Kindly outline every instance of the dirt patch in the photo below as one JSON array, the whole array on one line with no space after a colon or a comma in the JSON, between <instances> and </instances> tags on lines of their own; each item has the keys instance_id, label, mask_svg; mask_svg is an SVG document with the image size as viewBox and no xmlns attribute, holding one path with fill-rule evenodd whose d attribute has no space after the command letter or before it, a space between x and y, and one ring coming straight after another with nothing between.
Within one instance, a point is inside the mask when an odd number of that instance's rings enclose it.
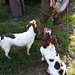
<instances>
[{"instance_id":1,"label":"dirt patch","mask_svg":"<svg viewBox=\"0 0 75 75\"><path fill-rule=\"evenodd\" d=\"M46 71L48 67L48 64L45 62L41 62L41 64L34 68L32 67L29 68L27 74L25 75L49 75Z\"/></svg>"}]
</instances>

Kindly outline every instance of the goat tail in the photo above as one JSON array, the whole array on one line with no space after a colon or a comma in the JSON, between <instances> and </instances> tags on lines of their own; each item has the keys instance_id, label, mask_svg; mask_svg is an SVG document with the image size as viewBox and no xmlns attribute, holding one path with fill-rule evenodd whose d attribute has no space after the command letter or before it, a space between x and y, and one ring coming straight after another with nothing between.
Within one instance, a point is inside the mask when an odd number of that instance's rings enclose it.
<instances>
[{"instance_id":1,"label":"goat tail","mask_svg":"<svg viewBox=\"0 0 75 75\"><path fill-rule=\"evenodd\" d=\"M0 47L1 45L1 36L0 38Z\"/></svg>"},{"instance_id":2,"label":"goat tail","mask_svg":"<svg viewBox=\"0 0 75 75\"><path fill-rule=\"evenodd\" d=\"M2 38L1 36L0 39L0 43L2 39Z\"/></svg>"}]
</instances>

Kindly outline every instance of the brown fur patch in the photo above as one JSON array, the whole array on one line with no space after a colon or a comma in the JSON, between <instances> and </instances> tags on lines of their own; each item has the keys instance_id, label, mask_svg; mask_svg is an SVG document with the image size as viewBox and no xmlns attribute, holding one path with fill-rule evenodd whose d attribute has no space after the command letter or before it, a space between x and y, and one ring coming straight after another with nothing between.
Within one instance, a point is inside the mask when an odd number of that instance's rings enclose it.
<instances>
[{"instance_id":1,"label":"brown fur patch","mask_svg":"<svg viewBox=\"0 0 75 75\"><path fill-rule=\"evenodd\" d=\"M60 59L61 65L63 68L63 64L61 60Z\"/></svg>"},{"instance_id":2,"label":"brown fur patch","mask_svg":"<svg viewBox=\"0 0 75 75\"><path fill-rule=\"evenodd\" d=\"M14 39L16 37L12 34L7 34L9 35L5 35L5 37L10 37L8 38Z\"/></svg>"},{"instance_id":3,"label":"brown fur patch","mask_svg":"<svg viewBox=\"0 0 75 75\"><path fill-rule=\"evenodd\" d=\"M39 47L43 46L45 49L49 44L43 37L39 43Z\"/></svg>"},{"instance_id":4,"label":"brown fur patch","mask_svg":"<svg viewBox=\"0 0 75 75\"><path fill-rule=\"evenodd\" d=\"M46 33L44 37L44 39L43 37L39 43L39 47L43 46L44 47L46 48L51 42L54 46L58 47L57 39L51 34L47 33Z\"/></svg>"},{"instance_id":5,"label":"brown fur patch","mask_svg":"<svg viewBox=\"0 0 75 75\"><path fill-rule=\"evenodd\" d=\"M58 43L56 37L55 38L52 34L52 38L51 43L57 47L58 47Z\"/></svg>"},{"instance_id":6,"label":"brown fur patch","mask_svg":"<svg viewBox=\"0 0 75 75\"><path fill-rule=\"evenodd\" d=\"M7 34L9 35L3 35L1 38L1 40L3 40L5 36L6 37L13 39L16 37L12 34Z\"/></svg>"}]
</instances>

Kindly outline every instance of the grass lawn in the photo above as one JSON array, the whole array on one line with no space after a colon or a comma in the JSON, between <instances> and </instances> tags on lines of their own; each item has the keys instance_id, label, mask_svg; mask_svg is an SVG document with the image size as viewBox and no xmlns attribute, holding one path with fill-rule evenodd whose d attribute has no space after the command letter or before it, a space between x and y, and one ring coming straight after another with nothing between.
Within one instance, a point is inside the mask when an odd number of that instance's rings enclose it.
<instances>
[{"instance_id":1,"label":"grass lawn","mask_svg":"<svg viewBox=\"0 0 75 75\"><path fill-rule=\"evenodd\" d=\"M30 54L32 55L28 56L26 53L26 48L24 47L20 47L12 46L9 54L11 57L10 61L6 56L5 56L3 51L2 51L0 47L0 75L31 75L33 74L28 74L29 71L27 71L32 69L30 68L33 68L32 71L36 68L34 67L37 67L43 63L40 61L41 55L38 45L39 41L35 39L35 40L30 50ZM68 71L68 74L66 75L75 75L75 61L72 60L75 60L75 34L74 36L75 32L74 34L75 28L74 30L75 26L75 2L73 2L73 5L71 2L69 9L69 35L70 33L69 38L70 38L69 41L70 41L67 48L67 41L66 26L66 16L64 16L63 20L63 24L62 22L58 36L58 42L59 44L63 43L63 45L59 48L57 50L64 62L68 64L69 66L67 67ZM0 36L4 35L5 34L18 33L25 32L26 30L26 26L29 22L30 20L35 19L37 22L37 26L39 21L40 7L40 3L37 3L35 4L26 5L25 8L26 12L25 10L25 15L22 19L21 21L17 22L10 22L10 20L13 16L12 15L11 10L9 5L0 4ZM49 19L48 24L47 22L47 27L51 27L52 22L50 21L53 19ZM67 58L65 56L68 54L69 58L68 56L68 61L67 63L66 60ZM36 75L40 75L42 74L38 74ZM70 58L70 62L69 60ZM74 62L71 62L72 61Z\"/></svg>"}]
</instances>

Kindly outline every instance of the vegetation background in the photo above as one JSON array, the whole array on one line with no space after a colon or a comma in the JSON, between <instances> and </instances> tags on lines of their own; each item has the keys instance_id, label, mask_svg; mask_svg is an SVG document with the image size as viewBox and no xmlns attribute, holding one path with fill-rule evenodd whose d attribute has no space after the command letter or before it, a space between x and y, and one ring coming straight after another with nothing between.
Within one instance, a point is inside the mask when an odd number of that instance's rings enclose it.
<instances>
[{"instance_id":1,"label":"vegetation background","mask_svg":"<svg viewBox=\"0 0 75 75\"><path fill-rule=\"evenodd\" d=\"M31 48L30 53L32 55L28 56L26 53L26 48L24 47L19 48L21 47L12 46L11 49L11 50L9 54L11 57L10 61L6 56L5 56L3 51L2 51L0 47L0 75L48 75L45 73L42 74L42 70L44 69L47 64L43 64L46 62L41 62L40 57L41 59L41 55L38 45L39 41L35 39L35 40ZM9 3L7 2L8 0L6 2L6 4L4 4L0 1L0 36L4 35L5 34L18 33L25 32L26 30L26 26L29 22L30 21L33 19L35 19L37 21L37 25L38 25L39 19L39 15L41 11L40 10L41 0L25 0L25 16L23 16L22 20L18 22L12 22L9 20L13 17L12 14L11 9ZM62 60L66 63L67 67L67 75L75 75L75 0L71 0L70 2L69 9L69 14L68 18L69 22L69 42L67 45L67 39L66 22L66 14L63 19L63 23L61 25L60 30L58 34L58 42L59 44L63 43L61 47L57 49L58 53L59 53ZM47 27L51 28L52 26L51 27L52 21L51 23L52 19L49 19L48 24L47 22Z\"/></svg>"}]
</instances>

